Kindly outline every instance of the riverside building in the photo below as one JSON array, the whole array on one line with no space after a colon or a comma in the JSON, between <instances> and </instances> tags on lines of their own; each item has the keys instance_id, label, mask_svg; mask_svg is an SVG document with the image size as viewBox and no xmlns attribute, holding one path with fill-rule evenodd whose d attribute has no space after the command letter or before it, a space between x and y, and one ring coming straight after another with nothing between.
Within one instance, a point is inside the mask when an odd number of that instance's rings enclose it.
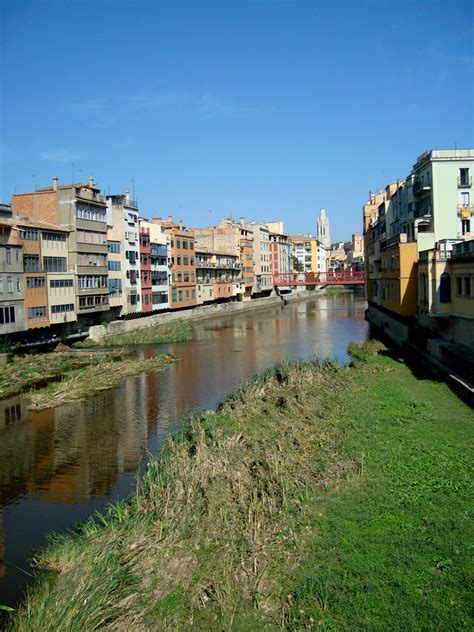
<instances>
[{"instance_id":1,"label":"riverside building","mask_svg":"<svg viewBox=\"0 0 474 632\"><path fill-rule=\"evenodd\" d=\"M242 266L236 254L221 252L215 252L202 248L196 248L197 301L199 305L214 302L225 302L241 300L244 292L244 287L242 275Z\"/></svg>"},{"instance_id":2,"label":"riverside building","mask_svg":"<svg viewBox=\"0 0 474 632\"><path fill-rule=\"evenodd\" d=\"M164 310L169 308L169 297L170 269L171 261L169 249L170 243L170 237L162 231L161 226L140 218L140 230L146 230L150 241L150 255L151 293L152 309L154 312Z\"/></svg>"},{"instance_id":3,"label":"riverside building","mask_svg":"<svg viewBox=\"0 0 474 632\"><path fill-rule=\"evenodd\" d=\"M127 316L131 314L138 314L141 310L140 246L139 237L139 213L137 201L131 199L129 191L123 194L111 195L107 196L107 233L110 307L114 312L114 316Z\"/></svg>"},{"instance_id":4,"label":"riverside building","mask_svg":"<svg viewBox=\"0 0 474 632\"><path fill-rule=\"evenodd\" d=\"M379 308L403 317L414 317L419 325L432 333L452 342L463 344L474 350L474 268L472 223L474 219L474 208L472 202L472 172L474 168L474 149L457 150L429 150L420 155L406 179L389 184L384 190L370 196L363 209L367 288L369 311Z\"/></svg>"},{"instance_id":5,"label":"riverside building","mask_svg":"<svg viewBox=\"0 0 474 632\"><path fill-rule=\"evenodd\" d=\"M15 194L12 199L12 207L13 215L27 219L33 222L42 222L55 225L59 231L66 229L70 233L67 242L67 256L52 256L52 260L48 262L49 271L66 272L70 268L74 276L74 286L76 291L75 302L78 319L85 324L94 324L103 318L103 313L109 311L109 299L107 253L107 233L106 202L92 178L86 183L59 185L58 178L54 177L52 186L40 189L32 193Z\"/></svg>"},{"instance_id":6,"label":"riverside building","mask_svg":"<svg viewBox=\"0 0 474 632\"><path fill-rule=\"evenodd\" d=\"M175 223L172 216L168 216L167 221L160 218L153 218L151 222L161 227L163 232L169 235L170 239L171 294L169 305L171 310L174 310L193 307L197 306L196 285L195 246L195 237L193 233L187 230L182 221Z\"/></svg>"},{"instance_id":7,"label":"riverside building","mask_svg":"<svg viewBox=\"0 0 474 632\"><path fill-rule=\"evenodd\" d=\"M232 219L222 219L217 226L200 229L192 229L196 239L197 247L211 251L217 251L228 252L238 257L242 268L242 279L244 290L242 295L242 300L251 300L254 286L255 269L254 258L254 232L245 223L242 217L238 223Z\"/></svg>"}]
</instances>

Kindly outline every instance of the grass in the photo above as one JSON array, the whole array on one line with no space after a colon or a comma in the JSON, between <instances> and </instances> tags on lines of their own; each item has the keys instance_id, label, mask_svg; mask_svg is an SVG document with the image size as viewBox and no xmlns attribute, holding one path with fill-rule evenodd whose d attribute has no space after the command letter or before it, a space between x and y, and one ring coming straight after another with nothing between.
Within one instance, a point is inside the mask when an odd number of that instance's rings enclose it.
<instances>
[{"instance_id":1,"label":"grass","mask_svg":"<svg viewBox=\"0 0 474 632\"><path fill-rule=\"evenodd\" d=\"M35 410L54 407L69 402L85 399L98 392L112 388L131 376L150 370L161 368L173 360L170 356L162 354L145 360L140 359L133 355L120 352L94 353L62 352L58 353L40 354L18 357L3 369L0 378L0 399L27 392L30 400L29 408Z\"/></svg>"},{"instance_id":2,"label":"grass","mask_svg":"<svg viewBox=\"0 0 474 632\"><path fill-rule=\"evenodd\" d=\"M120 347L138 345L147 345L182 342L188 342L192 340L193 336L193 329L190 320L177 320L169 323L153 325L122 334L107 335L99 341L95 341L87 339L82 342L76 343L75 347L83 348L98 347Z\"/></svg>"},{"instance_id":3,"label":"grass","mask_svg":"<svg viewBox=\"0 0 474 632\"><path fill-rule=\"evenodd\" d=\"M407 366L376 342L363 346L351 346L355 366L342 368L320 362L282 364L247 382L214 412L195 413L187 419L179 436L170 438L159 459L151 459L146 475L128 500L111 506L108 513L88 519L73 535L56 536L38 559L38 565L48 570L10 621L7 630L93 630L105 627L110 629L197 630L472 630L472 577L473 527L472 514L473 412L444 385L413 374Z\"/></svg>"}]
</instances>

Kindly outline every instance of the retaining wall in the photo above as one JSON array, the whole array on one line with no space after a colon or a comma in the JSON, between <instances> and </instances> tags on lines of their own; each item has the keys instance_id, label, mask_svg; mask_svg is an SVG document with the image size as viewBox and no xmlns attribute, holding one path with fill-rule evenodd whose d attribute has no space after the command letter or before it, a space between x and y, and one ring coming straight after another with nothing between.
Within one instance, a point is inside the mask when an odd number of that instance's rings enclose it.
<instances>
[{"instance_id":1,"label":"retaining wall","mask_svg":"<svg viewBox=\"0 0 474 632\"><path fill-rule=\"evenodd\" d=\"M255 299L247 301L212 304L200 306L192 309L153 315L131 320L123 320L113 321L106 325L91 326L89 330L89 338L96 341L101 340L104 336L114 334L121 334L157 324L163 324L178 320L194 320L210 318L229 313L261 309L284 304L281 297L275 296ZM298 291L284 296L284 301L291 301L314 298L323 294L324 290L314 290L310 291Z\"/></svg>"}]
</instances>

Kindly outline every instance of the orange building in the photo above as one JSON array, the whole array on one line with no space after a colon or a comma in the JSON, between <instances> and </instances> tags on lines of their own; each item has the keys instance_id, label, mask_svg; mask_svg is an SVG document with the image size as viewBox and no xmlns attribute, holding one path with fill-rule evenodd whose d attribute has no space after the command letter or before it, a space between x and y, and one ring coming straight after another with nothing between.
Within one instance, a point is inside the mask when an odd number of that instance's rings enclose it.
<instances>
[{"instance_id":1,"label":"orange building","mask_svg":"<svg viewBox=\"0 0 474 632\"><path fill-rule=\"evenodd\" d=\"M167 220L163 220L159 218L152 219L152 223L160 225L163 231L170 235L170 252L171 282L170 309L180 309L197 306L196 287L195 242L195 238L193 234L185 228L182 221L178 223L174 222L172 216L168 216Z\"/></svg>"}]
</instances>

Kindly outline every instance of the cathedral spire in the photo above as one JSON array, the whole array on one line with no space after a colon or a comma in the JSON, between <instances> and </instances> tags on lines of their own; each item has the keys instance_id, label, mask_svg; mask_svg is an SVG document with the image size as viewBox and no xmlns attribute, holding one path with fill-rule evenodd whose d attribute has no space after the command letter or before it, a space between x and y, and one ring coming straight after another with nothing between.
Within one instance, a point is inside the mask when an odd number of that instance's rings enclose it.
<instances>
[{"instance_id":1,"label":"cathedral spire","mask_svg":"<svg viewBox=\"0 0 474 632\"><path fill-rule=\"evenodd\" d=\"M318 240L325 248L329 249L331 245L330 233L329 224L329 220L327 216L324 208L320 209L319 217L317 220L317 236Z\"/></svg>"}]
</instances>

